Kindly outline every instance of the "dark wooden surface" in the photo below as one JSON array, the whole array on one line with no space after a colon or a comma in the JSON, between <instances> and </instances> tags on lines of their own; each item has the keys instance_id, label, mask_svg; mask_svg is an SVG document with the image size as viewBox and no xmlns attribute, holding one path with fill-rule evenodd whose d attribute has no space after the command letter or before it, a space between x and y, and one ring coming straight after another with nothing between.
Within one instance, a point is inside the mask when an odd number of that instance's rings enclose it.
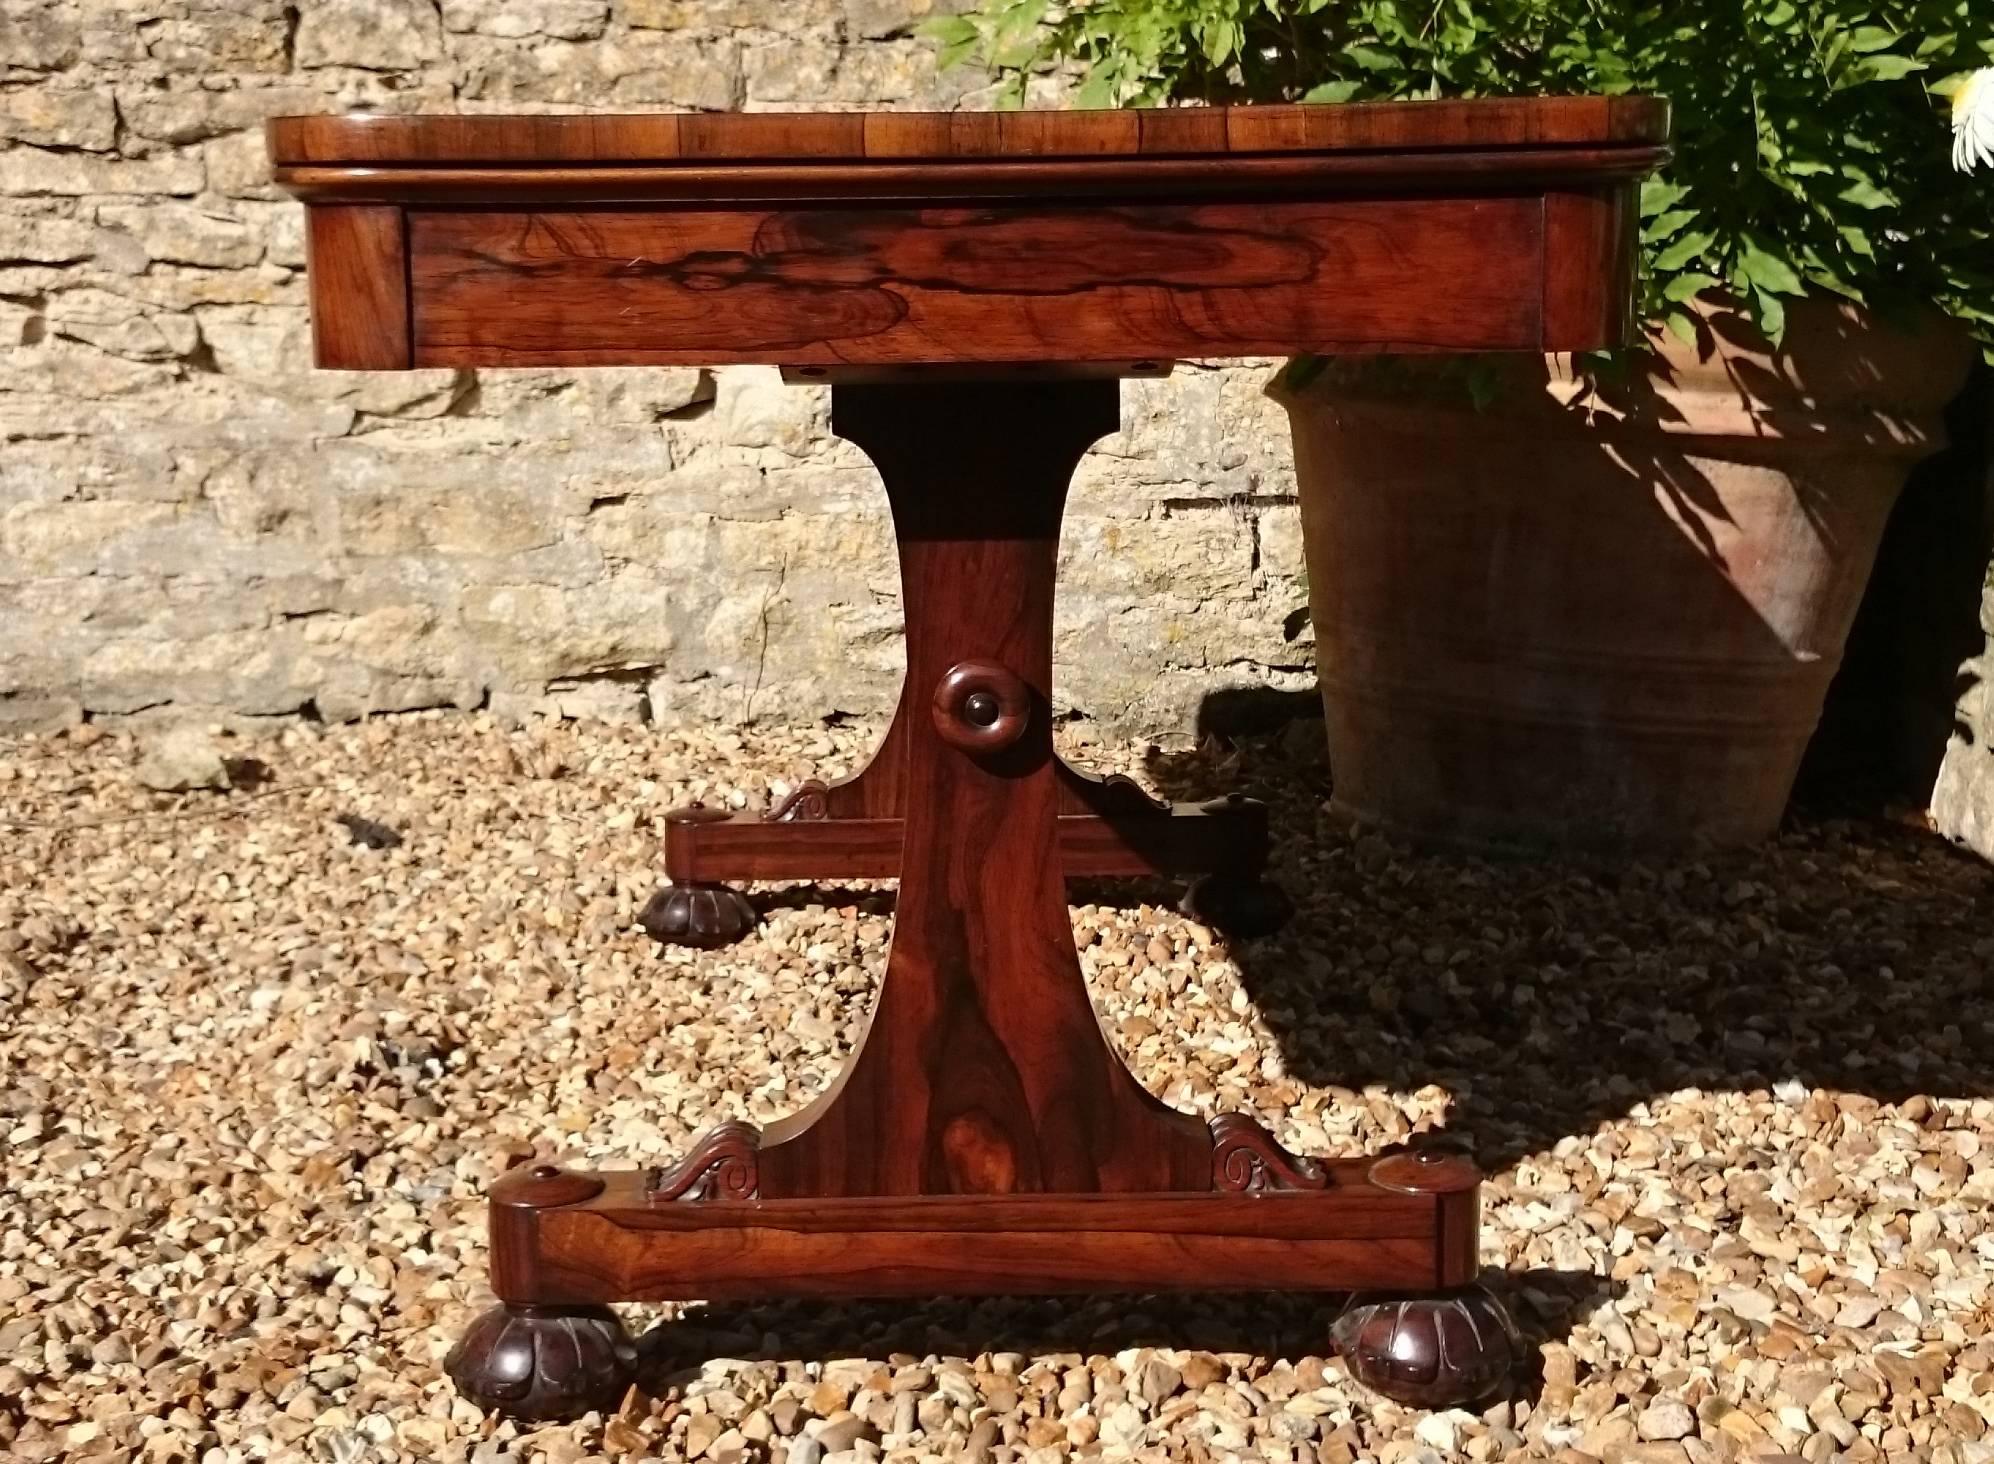
<instances>
[{"instance_id":1,"label":"dark wooden surface","mask_svg":"<svg viewBox=\"0 0 1994 1464\"><path fill-rule=\"evenodd\" d=\"M719 360L829 366L931 361L1075 361L1278 354L1298 346L1322 350L1535 349L1543 343L1543 203L1537 198L1292 202L1273 210L1247 203L984 210L839 209L416 213L409 227L415 362L423 366L698 364Z\"/></svg>"},{"instance_id":2,"label":"dark wooden surface","mask_svg":"<svg viewBox=\"0 0 1994 1464\"><path fill-rule=\"evenodd\" d=\"M1367 1160L1323 1164L1327 1181L1321 1190L1240 1195L1222 1192L1109 1195L1039 1194L653 1202L641 1171L605 1172L598 1196L557 1208L506 1205L503 1184L495 1194L493 1289L512 1302L977 1294L1037 1294L1097 1290L1444 1288L1469 1282L1478 1266L1472 1235L1462 1247L1450 1212L1473 1210L1473 1193L1436 1196L1389 1191L1367 1181Z\"/></svg>"},{"instance_id":3,"label":"dark wooden surface","mask_svg":"<svg viewBox=\"0 0 1994 1464\"><path fill-rule=\"evenodd\" d=\"M1459 151L1496 147L1642 145L1667 141L1668 103L1654 97L1585 97L1129 110L920 113L646 114L559 116L402 116L367 114L278 117L268 123L268 150L275 165L563 164L827 161L946 161L1018 158L1220 156L1327 151Z\"/></svg>"},{"instance_id":4,"label":"dark wooden surface","mask_svg":"<svg viewBox=\"0 0 1994 1464\"><path fill-rule=\"evenodd\" d=\"M1646 98L966 116L277 119L268 130L278 181L311 205L311 299L321 365L352 367L770 363L833 386L833 427L872 457L894 506L907 622L907 694L874 770L802 796L788 814L837 829L855 860L898 839L900 885L892 949L871 1028L834 1085L809 1109L763 1131L722 1125L670 1170L649 1176L510 1175L493 1194L494 1286L507 1301L1268 1286L1445 1288L1474 1275L1478 1184L1464 1161L1396 1158L1372 1167L1289 1156L1244 1118L1206 1124L1151 1097L1105 1042L1082 979L1064 899L1062 860L1179 859L1168 843L1193 826L1117 784L1063 770L1051 754L1051 617L1059 520L1069 473L1088 444L1117 426L1117 370L1159 371L1170 359L1315 351L1572 350L1616 344L1630 327L1637 180L1666 157L1667 106ZM1454 1305L1368 1314L1361 1344L1377 1378L1429 1398L1496 1365L1500 1348L1471 1334L1484 1313ZM487 1320L453 1370L480 1385L569 1334L571 1320L512 1311ZM1386 1358L1408 1327L1428 1327L1425 1372L1397 1378ZM549 1376L545 1397L593 1392Z\"/></svg>"},{"instance_id":5,"label":"dark wooden surface","mask_svg":"<svg viewBox=\"0 0 1994 1464\"><path fill-rule=\"evenodd\" d=\"M357 370L403 370L413 366L404 212L394 207L341 205L310 209L307 216L307 275L313 295L312 328L317 364Z\"/></svg>"},{"instance_id":6,"label":"dark wooden surface","mask_svg":"<svg viewBox=\"0 0 1994 1464\"><path fill-rule=\"evenodd\" d=\"M1574 350L1616 344L1629 329L1635 185L1667 155L1668 106L1648 97L1083 113L523 117L315 117L274 119L267 132L279 183L313 204L313 300L321 365L340 367L765 363L852 379L906 365L1156 370L1170 359L1315 351Z\"/></svg>"},{"instance_id":7,"label":"dark wooden surface","mask_svg":"<svg viewBox=\"0 0 1994 1464\"><path fill-rule=\"evenodd\" d=\"M1000 664L1022 683L1030 710L1018 740L990 753L966 753L946 740L925 712L904 717L904 849L891 953L871 1028L831 1091L809 1110L765 1133L761 1157L763 1197L1177 1190L1209 1188L1211 1143L1202 1122L1167 1109L1131 1078L1105 1042L1077 967L1055 838L1062 792L1051 745L1051 623L1058 531L1068 478L1082 451L1119 423L1114 382L833 388L833 428L873 458L893 505L901 561L909 687L937 688L962 663Z\"/></svg>"}]
</instances>

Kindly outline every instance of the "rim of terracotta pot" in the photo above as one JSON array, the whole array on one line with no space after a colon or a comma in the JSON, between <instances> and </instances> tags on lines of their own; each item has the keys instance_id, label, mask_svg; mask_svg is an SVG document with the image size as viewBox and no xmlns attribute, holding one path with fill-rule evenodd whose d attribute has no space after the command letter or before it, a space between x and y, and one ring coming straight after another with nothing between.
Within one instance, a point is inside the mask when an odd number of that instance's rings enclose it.
<instances>
[{"instance_id":1,"label":"rim of terracotta pot","mask_svg":"<svg viewBox=\"0 0 1994 1464\"><path fill-rule=\"evenodd\" d=\"M1458 358L1401 357L1336 365L1298 389L1280 372L1266 389L1287 411L1330 412L1360 418L1367 428L1430 436L1440 432L1492 438L1605 438L1661 435L1706 444L1714 456L1867 453L1918 461L1944 446L1943 410L1965 385L1975 354L1973 341L1960 323L1933 309L1908 318L1888 317L1841 298L1818 294L1792 303L1786 337L1776 348L1728 296L1704 296L1688 307L1700 330L1695 348L1667 332L1649 333L1649 354L1623 380L1601 377L1567 354L1478 358L1496 377L1498 396L1487 408L1472 403Z\"/></svg>"}]
</instances>

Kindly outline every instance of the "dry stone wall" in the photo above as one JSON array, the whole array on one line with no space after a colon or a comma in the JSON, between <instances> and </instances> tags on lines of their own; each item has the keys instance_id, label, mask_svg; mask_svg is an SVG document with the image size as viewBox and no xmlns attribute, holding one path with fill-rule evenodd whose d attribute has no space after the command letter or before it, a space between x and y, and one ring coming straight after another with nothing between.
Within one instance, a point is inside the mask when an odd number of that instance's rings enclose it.
<instances>
[{"instance_id":1,"label":"dry stone wall","mask_svg":"<svg viewBox=\"0 0 1994 1464\"><path fill-rule=\"evenodd\" d=\"M320 373L309 368L300 209L270 188L259 127L270 114L358 106L392 110L951 108L989 105L988 77L937 72L914 30L931 0L227 0L0 0L0 729L129 716L326 716L440 705L720 720L879 711L898 691L902 623L883 494L865 458L828 434L826 392L785 386L768 369ZM1058 656L1062 700L1120 730L1185 733L1207 693L1238 684L1307 687L1308 636L1290 618L1305 601L1284 421L1258 393L1267 368L1189 369L1124 389L1124 428L1084 462L1066 527Z\"/></svg>"}]
</instances>

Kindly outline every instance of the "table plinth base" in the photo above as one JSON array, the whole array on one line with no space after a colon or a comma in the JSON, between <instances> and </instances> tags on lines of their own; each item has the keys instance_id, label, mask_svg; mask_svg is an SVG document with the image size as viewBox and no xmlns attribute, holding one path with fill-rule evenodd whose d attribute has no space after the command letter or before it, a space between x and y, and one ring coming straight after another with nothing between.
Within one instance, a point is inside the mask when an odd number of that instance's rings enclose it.
<instances>
[{"instance_id":1,"label":"table plinth base","mask_svg":"<svg viewBox=\"0 0 1994 1464\"><path fill-rule=\"evenodd\" d=\"M1229 1115L1211 1123L1211 1189L1199 1191L760 1197L760 1133L738 1122L711 1129L671 1168L585 1172L547 1164L513 1169L491 1191L491 1277L502 1304L480 1317L448 1361L460 1388L482 1405L529 1418L609 1406L634 1377L634 1355L603 1303L617 1301L1028 1295L1264 1289L1359 1293L1334 1329L1355 1376L1390 1396L1434 1406L1469 1400L1503 1378L1515 1357L1514 1333L1498 1301L1474 1287L1480 1179L1466 1159L1434 1149L1373 1159L1311 1160L1287 1154L1254 1122Z\"/></svg>"}]
</instances>

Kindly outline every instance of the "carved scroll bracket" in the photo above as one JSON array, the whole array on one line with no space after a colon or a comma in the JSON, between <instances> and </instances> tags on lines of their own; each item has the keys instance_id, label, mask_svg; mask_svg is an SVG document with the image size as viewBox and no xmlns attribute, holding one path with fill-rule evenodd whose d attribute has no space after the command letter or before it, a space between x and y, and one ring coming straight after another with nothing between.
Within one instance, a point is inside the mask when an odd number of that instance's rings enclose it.
<instances>
[{"instance_id":1,"label":"carved scroll bracket","mask_svg":"<svg viewBox=\"0 0 1994 1464\"><path fill-rule=\"evenodd\" d=\"M829 788L821 780L806 780L793 789L777 804L764 815L765 822L792 822L821 821L829 818Z\"/></svg>"},{"instance_id":2,"label":"carved scroll bracket","mask_svg":"<svg viewBox=\"0 0 1994 1464\"><path fill-rule=\"evenodd\" d=\"M655 1204L679 1201L755 1199L759 1192L758 1159L760 1133L753 1125L732 1120L710 1128L674 1166L652 1172L647 1187L648 1200Z\"/></svg>"},{"instance_id":3,"label":"carved scroll bracket","mask_svg":"<svg viewBox=\"0 0 1994 1464\"><path fill-rule=\"evenodd\" d=\"M1285 1190L1320 1190L1327 1186L1327 1173L1317 1161L1289 1153L1259 1124L1243 1114L1222 1114L1209 1123L1213 1141L1213 1188L1233 1192L1255 1192Z\"/></svg>"}]
</instances>

